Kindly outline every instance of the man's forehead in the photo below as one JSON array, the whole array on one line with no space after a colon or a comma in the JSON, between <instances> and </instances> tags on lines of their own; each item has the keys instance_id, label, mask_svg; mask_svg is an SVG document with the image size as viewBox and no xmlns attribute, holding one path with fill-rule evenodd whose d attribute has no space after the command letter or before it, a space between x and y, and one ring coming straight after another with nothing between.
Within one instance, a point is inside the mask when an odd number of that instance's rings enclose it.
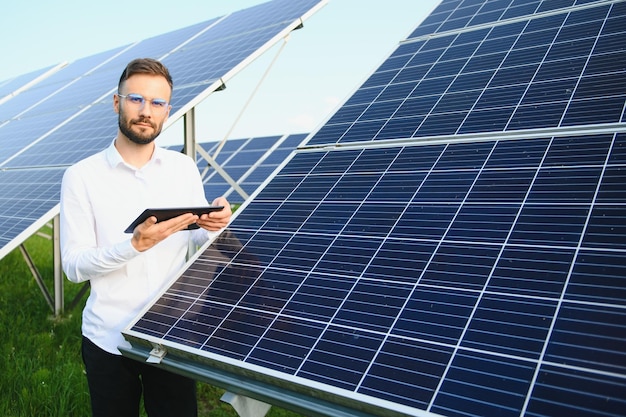
<instances>
[{"instance_id":1,"label":"man's forehead","mask_svg":"<svg viewBox=\"0 0 626 417\"><path fill-rule=\"evenodd\" d=\"M123 82L122 86L126 88L138 89L154 91L160 91L161 95L166 94L169 96L171 93L171 88L166 78L160 75L146 74L141 73L139 74L134 74L129 77Z\"/></svg>"}]
</instances>

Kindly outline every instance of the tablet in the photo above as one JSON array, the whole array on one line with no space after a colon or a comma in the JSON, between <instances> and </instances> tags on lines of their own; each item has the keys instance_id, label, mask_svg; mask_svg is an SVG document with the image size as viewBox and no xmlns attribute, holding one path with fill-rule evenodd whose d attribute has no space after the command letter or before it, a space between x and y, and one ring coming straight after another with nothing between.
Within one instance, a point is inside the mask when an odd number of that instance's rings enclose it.
<instances>
[{"instance_id":1,"label":"tablet","mask_svg":"<svg viewBox=\"0 0 626 417\"><path fill-rule=\"evenodd\" d=\"M151 216L155 216L157 218L157 222L168 220L186 213L192 213L201 216L201 215L209 212L222 210L224 206L208 206L204 207L192 207L147 209L142 212L128 227L125 231L125 233L133 233L135 227L142 223ZM187 230L196 229L200 227L195 223L188 226Z\"/></svg>"}]
</instances>

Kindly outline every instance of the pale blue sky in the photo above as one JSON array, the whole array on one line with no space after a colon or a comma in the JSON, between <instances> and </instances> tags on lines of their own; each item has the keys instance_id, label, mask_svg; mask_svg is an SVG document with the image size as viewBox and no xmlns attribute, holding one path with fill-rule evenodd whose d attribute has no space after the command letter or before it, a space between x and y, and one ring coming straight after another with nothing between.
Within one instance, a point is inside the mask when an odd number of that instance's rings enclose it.
<instances>
[{"instance_id":1,"label":"pale blue sky","mask_svg":"<svg viewBox=\"0 0 626 417\"><path fill-rule=\"evenodd\" d=\"M293 32L287 44L234 128L233 124L267 68L278 52L278 47L274 47L232 79L225 90L211 95L197 109L197 132L200 140L222 139L229 131L232 138L312 131L319 127L336 109L395 48L438 4L440 0L329 0L328 4L306 21L303 29ZM36 1L12 1L4 7L0 19L1 54L0 81L61 62L74 60L262 3L265 0L203 0L132 2L117 0L90 2L83 0ZM176 124L161 137L162 144L179 142L181 127Z\"/></svg>"}]
</instances>

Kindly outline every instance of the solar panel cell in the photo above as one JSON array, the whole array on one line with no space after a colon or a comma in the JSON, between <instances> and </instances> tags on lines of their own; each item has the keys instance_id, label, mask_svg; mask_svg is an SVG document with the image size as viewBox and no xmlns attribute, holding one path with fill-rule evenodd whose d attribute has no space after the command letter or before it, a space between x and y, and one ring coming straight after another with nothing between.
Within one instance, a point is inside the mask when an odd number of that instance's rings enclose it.
<instances>
[{"instance_id":1,"label":"solar panel cell","mask_svg":"<svg viewBox=\"0 0 626 417\"><path fill-rule=\"evenodd\" d=\"M462 352L454 356L436 399L431 408L433 412L437 412L447 416L460 416L464 413L457 410L472 410L473 415L490 415L494 413L504 416L518 416L526 395L526 385L531 379L534 371L533 367L523 361L503 357L493 358L480 353L470 352Z\"/></svg>"},{"instance_id":2,"label":"solar panel cell","mask_svg":"<svg viewBox=\"0 0 626 417\"><path fill-rule=\"evenodd\" d=\"M592 415L599 413L611 416L619 416L622 412L625 402L620 399L619 391L623 390L623 380L610 376L600 379L593 375L582 370L572 369L559 369L549 365L544 365L541 369L535 384L534 395L528 405L526 415L532 416L549 415L583 414Z\"/></svg>"},{"instance_id":3,"label":"solar panel cell","mask_svg":"<svg viewBox=\"0 0 626 417\"><path fill-rule=\"evenodd\" d=\"M380 396L385 399L398 403L408 403L417 408L426 408L431 397L431 393L437 385L444 370L444 365L451 354L451 349L443 346L431 345L414 341L391 338L387 340L377 356L377 360L371 369L370 374L363 380L361 391L366 394L374 396ZM395 375L393 379L388 378L389 374ZM415 386L419 387L416 391Z\"/></svg>"},{"instance_id":4,"label":"solar panel cell","mask_svg":"<svg viewBox=\"0 0 626 417\"><path fill-rule=\"evenodd\" d=\"M573 249L547 248L542 251L533 250L521 246L517 247L509 247L503 250L499 257L498 262L489 280L487 291L494 293L506 293L529 297L541 297L556 300L561 296L575 254Z\"/></svg>"},{"instance_id":5,"label":"solar panel cell","mask_svg":"<svg viewBox=\"0 0 626 417\"><path fill-rule=\"evenodd\" d=\"M282 318L274 321L268 329L266 336L256 347L249 357L251 363L258 364L268 368L283 372L289 372L294 373L304 357L318 338L323 329L323 325L318 325L295 318Z\"/></svg>"},{"instance_id":6,"label":"solar panel cell","mask_svg":"<svg viewBox=\"0 0 626 417\"><path fill-rule=\"evenodd\" d=\"M625 297L626 287L624 284L626 268L626 263L621 253L605 253L582 250L578 255L577 261L567 286L567 298L576 301L587 300L593 302L619 305Z\"/></svg>"},{"instance_id":7,"label":"solar panel cell","mask_svg":"<svg viewBox=\"0 0 626 417\"><path fill-rule=\"evenodd\" d=\"M619 323L624 323L625 315L624 309L617 306L580 305L576 303L565 302L560 307L551 336L551 341L544 356L547 361L583 368L591 367L608 372L622 374L626 368L626 355L624 351L626 343L623 337L623 327ZM579 332L582 327L585 333Z\"/></svg>"}]
</instances>

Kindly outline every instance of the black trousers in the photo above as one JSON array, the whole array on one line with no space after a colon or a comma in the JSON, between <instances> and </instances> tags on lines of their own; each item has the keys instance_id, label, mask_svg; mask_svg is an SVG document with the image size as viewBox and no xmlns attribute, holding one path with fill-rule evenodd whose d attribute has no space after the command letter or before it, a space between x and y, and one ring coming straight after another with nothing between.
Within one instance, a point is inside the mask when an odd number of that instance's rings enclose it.
<instances>
[{"instance_id":1,"label":"black trousers","mask_svg":"<svg viewBox=\"0 0 626 417\"><path fill-rule=\"evenodd\" d=\"M149 417L197 417L196 382L192 379L188 378L118 355L111 354L99 348L88 339L83 336L82 347L82 355L85 366L90 394L93 417L138 417L142 392L145 409Z\"/></svg>"}]
</instances>

